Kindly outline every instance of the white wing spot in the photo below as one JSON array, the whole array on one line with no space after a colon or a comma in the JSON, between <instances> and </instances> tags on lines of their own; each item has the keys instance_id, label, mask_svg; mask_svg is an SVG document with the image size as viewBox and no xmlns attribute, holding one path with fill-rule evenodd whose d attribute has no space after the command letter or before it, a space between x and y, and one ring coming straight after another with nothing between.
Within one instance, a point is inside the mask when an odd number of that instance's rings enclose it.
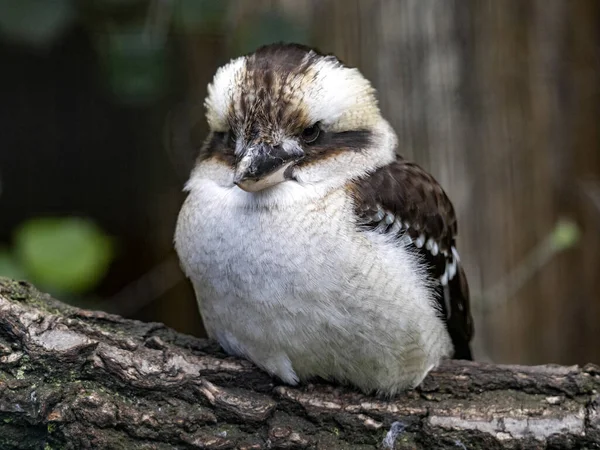
<instances>
[{"instance_id":1,"label":"white wing spot","mask_svg":"<svg viewBox=\"0 0 600 450\"><path fill-rule=\"evenodd\" d=\"M448 284L448 275L446 270L443 275L440 277L440 281L443 286L444 284L444 286Z\"/></svg>"},{"instance_id":2,"label":"white wing spot","mask_svg":"<svg viewBox=\"0 0 600 450\"><path fill-rule=\"evenodd\" d=\"M393 224L390 230L392 233L396 234L400 232L402 228L402 222L397 219L396 219Z\"/></svg>"},{"instance_id":3,"label":"white wing spot","mask_svg":"<svg viewBox=\"0 0 600 450\"><path fill-rule=\"evenodd\" d=\"M422 248L425 242L425 236L422 234L416 239L415 244L418 248Z\"/></svg>"},{"instance_id":4,"label":"white wing spot","mask_svg":"<svg viewBox=\"0 0 600 450\"><path fill-rule=\"evenodd\" d=\"M427 250L431 250L433 248L434 242L432 238L428 238L426 243L425 245Z\"/></svg>"},{"instance_id":5,"label":"white wing spot","mask_svg":"<svg viewBox=\"0 0 600 450\"><path fill-rule=\"evenodd\" d=\"M460 258L458 253L455 247L453 246L452 245L451 249L453 256L457 263L460 262Z\"/></svg>"},{"instance_id":6,"label":"white wing spot","mask_svg":"<svg viewBox=\"0 0 600 450\"><path fill-rule=\"evenodd\" d=\"M453 260L448 266L447 264L446 270L448 274L448 278L451 279L453 279L456 274L457 270L457 264L456 260Z\"/></svg>"},{"instance_id":7,"label":"white wing spot","mask_svg":"<svg viewBox=\"0 0 600 450\"><path fill-rule=\"evenodd\" d=\"M378 209L377 213L372 216L372 220L375 222L380 222L383 218L385 214L383 210L382 209Z\"/></svg>"}]
</instances>

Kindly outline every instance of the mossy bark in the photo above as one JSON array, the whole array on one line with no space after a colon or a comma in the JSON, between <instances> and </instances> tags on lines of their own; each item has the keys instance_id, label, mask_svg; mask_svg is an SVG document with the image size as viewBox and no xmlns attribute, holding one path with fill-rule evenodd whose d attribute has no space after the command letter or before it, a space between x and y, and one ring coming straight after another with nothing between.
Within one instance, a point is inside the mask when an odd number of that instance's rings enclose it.
<instances>
[{"instance_id":1,"label":"mossy bark","mask_svg":"<svg viewBox=\"0 0 600 450\"><path fill-rule=\"evenodd\" d=\"M420 388L387 400L366 396L351 389L321 382L297 387L285 386L245 361L226 356L214 343L182 335L158 323L143 323L104 313L73 308L41 293L26 283L0 279L0 449L133 449L225 449L298 448L343 449L395 448L399 449L460 448L477 449L536 448L600 448L600 415L597 408L600 388L600 369L596 366L577 367L545 366L497 366L479 363L449 362L430 374Z\"/></svg>"}]
</instances>

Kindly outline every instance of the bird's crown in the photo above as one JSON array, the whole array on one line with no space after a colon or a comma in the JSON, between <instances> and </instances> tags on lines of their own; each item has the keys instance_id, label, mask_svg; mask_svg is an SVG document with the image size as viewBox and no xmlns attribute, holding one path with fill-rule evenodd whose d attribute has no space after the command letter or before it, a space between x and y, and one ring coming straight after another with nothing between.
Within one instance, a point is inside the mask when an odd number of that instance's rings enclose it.
<instances>
[{"instance_id":1,"label":"bird's crown","mask_svg":"<svg viewBox=\"0 0 600 450\"><path fill-rule=\"evenodd\" d=\"M335 132L364 129L368 129L375 124L380 116L374 89L356 68L347 67L334 56L322 54L308 47L296 44L273 44L260 48L254 53L234 59L219 69L208 89L208 95L205 102L208 123L212 131L221 132L232 130L239 134L250 135L264 129L277 133L293 134L318 123L325 130Z\"/></svg>"}]
</instances>

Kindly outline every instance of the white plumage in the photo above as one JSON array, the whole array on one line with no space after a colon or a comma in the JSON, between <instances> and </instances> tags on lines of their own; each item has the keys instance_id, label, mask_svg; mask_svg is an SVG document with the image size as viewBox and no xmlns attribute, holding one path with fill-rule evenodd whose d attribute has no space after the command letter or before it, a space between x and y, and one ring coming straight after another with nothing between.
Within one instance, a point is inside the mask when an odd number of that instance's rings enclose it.
<instances>
[{"instance_id":1,"label":"white plumage","mask_svg":"<svg viewBox=\"0 0 600 450\"><path fill-rule=\"evenodd\" d=\"M384 235L358 231L354 223L351 197L341 188L303 199L300 186L282 184L277 187L281 207L273 207L269 201L257 201L255 194L245 192L235 186L224 186L193 174L188 186L190 193L182 209L176 232L176 248L186 272L193 283L204 322L210 336L218 340L227 352L248 358L270 373L291 384L313 376L348 381L366 391L374 390L389 393L418 385L429 370L451 352L451 344L444 325L433 307L433 295L417 265L415 257Z\"/></svg>"}]
</instances>

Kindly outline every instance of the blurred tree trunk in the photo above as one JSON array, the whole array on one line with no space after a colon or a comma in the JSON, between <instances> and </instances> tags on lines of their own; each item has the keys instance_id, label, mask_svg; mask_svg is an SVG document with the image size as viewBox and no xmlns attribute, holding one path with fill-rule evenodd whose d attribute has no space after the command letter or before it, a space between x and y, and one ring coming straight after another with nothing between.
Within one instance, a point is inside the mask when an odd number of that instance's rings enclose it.
<instances>
[{"instance_id":1,"label":"blurred tree trunk","mask_svg":"<svg viewBox=\"0 0 600 450\"><path fill-rule=\"evenodd\" d=\"M570 87L565 109L562 113L560 127L566 129L565 146L558 179L561 189L559 198L562 208L575 216L582 225L584 232L581 246L570 257L565 268L572 276L568 279L562 279L562 290L565 294L562 298L559 313L559 326L566 332L563 361L576 361L584 357L600 361L600 287L600 2L592 0L567 1L567 49L563 59L568 66L566 77L561 83L561 88Z\"/></svg>"}]
</instances>

